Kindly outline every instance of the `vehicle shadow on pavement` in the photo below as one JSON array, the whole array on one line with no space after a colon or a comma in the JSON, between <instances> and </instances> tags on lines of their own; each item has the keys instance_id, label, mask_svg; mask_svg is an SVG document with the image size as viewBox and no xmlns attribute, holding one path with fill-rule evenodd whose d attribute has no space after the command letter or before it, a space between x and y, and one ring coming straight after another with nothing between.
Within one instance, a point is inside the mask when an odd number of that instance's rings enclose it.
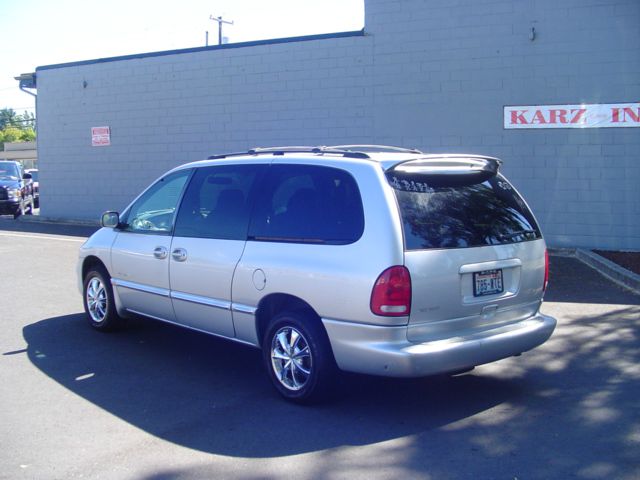
<instances>
[{"instance_id":1,"label":"vehicle shadow on pavement","mask_svg":"<svg viewBox=\"0 0 640 480\"><path fill-rule=\"evenodd\" d=\"M591 315L578 303L572 313L553 312L561 322L550 342L517 358L506 359L461 376L402 380L344 374L340 396L330 403L309 407L294 406L278 398L261 369L259 351L226 341L149 320L135 319L119 333L104 334L91 330L82 313L51 318L26 326L23 331L30 361L49 377L79 396L149 434L184 447L223 456L270 459L321 451L325 459L317 479L348 471L365 478L370 471L388 468L435 478L452 477L451 472L491 472L492 478L569 478L636 478L640 470L637 454L640 383L640 306L618 305ZM197 478L207 474L196 469L159 472L148 478ZM357 454L359 446L374 446L380 457L355 461L344 450ZM231 468L219 477L249 479Z\"/></svg>"},{"instance_id":2,"label":"vehicle shadow on pavement","mask_svg":"<svg viewBox=\"0 0 640 480\"><path fill-rule=\"evenodd\" d=\"M405 380L345 375L337 398L325 404L303 407L287 403L275 393L261 368L261 351L212 337L143 319L135 319L130 326L116 333L106 334L94 331L87 325L82 313L43 320L25 327L23 332L31 362L44 373L76 394L135 426L168 441L190 448L223 455L249 457L272 457L298 454L349 445L366 445L438 428L467 418L523 395L520 387L512 381L472 375Z\"/></svg>"}]
</instances>

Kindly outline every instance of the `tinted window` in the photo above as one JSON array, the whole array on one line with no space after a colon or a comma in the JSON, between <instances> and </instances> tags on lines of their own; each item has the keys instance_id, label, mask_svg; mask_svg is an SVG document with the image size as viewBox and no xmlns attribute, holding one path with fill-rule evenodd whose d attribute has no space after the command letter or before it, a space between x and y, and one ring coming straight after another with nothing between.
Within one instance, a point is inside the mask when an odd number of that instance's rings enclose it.
<instances>
[{"instance_id":1,"label":"tinted window","mask_svg":"<svg viewBox=\"0 0 640 480\"><path fill-rule=\"evenodd\" d=\"M175 236L207 238L246 240L250 209L249 200L250 193L259 174L267 167L252 165L222 165L197 169L186 191L176 222Z\"/></svg>"},{"instance_id":2,"label":"tinted window","mask_svg":"<svg viewBox=\"0 0 640 480\"><path fill-rule=\"evenodd\" d=\"M394 188L399 205L404 227L405 245L408 250L439 248L459 248L501 244L519 242L541 238L541 234L533 216L520 196L502 176L494 176L478 183L465 184L459 180L464 176L456 176L455 185L447 185L447 181L440 178L431 182L429 178L421 175L399 177L392 173L388 176L390 183Z\"/></svg>"},{"instance_id":3,"label":"tinted window","mask_svg":"<svg viewBox=\"0 0 640 480\"><path fill-rule=\"evenodd\" d=\"M182 170L162 178L146 191L131 207L123 216L126 231L142 233L168 233L172 231L174 217L183 188L192 170Z\"/></svg>"},{"instance_id":4,"label":"tinted window","mask_svg":"<svg viewBox=\"0 0 640 480\"><path fill-rule=\"evenodd\" d=\"M364 227L364 218L361 197L355 181L352 176L343 170L319 166L299 165L274 165L270 167L265 186L257 200L254 214L249 234L251 239L260 240L313 243L346 244L354 242L361 237Z\"/></svg>"}]
</instances>

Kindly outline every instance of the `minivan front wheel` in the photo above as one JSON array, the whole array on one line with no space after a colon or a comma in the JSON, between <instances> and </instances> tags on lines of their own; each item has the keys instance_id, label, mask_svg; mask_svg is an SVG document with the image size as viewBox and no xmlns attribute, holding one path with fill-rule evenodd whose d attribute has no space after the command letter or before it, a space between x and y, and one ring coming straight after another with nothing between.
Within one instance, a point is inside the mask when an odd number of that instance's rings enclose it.
<instances>
[{"instance_id":1,"label":"minivan front wheel","mask_svg":"<svg viewBox=\"0 0 640 480\"><path fill-rule=\"evenodd\" d=\"M120 319L116 311L112 288L109 275L103 267L98 265L91 268L87 273L84 280L83 297L84 308L90 325L97 330L106 331L112 330L118 326Z\"/></svg>"},{"instance_id":2,"label":"minivan front wheel","mask_svg":"<svg viewBox=\"0 0 640 480\"><path fill-rule=\"evenodd\" d=\"M332 352L326 335L317 319L303 313L293 312L284 312L274 318L263 340L263 359L271 381L280 394L288 400L298 403L310 403L325 398L329 392L336 372Z\"/></svg>"}]
</instances>

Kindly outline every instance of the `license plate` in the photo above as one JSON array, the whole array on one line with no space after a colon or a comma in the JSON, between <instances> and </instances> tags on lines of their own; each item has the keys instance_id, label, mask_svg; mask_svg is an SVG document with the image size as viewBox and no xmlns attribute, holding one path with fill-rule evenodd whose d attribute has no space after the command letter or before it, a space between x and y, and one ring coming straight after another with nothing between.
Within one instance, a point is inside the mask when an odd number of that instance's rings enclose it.
<instances>
[{"instance_id":1,"label":"license plate","mask_svg":"<svg viewBox=\"0 0 640 480\"><path fill-rule=\"evenodd\" d=\"M473 273L473 277L474 281L473 286L474 290L473 293L475 297L489 295L498 294L503 292L503 280L502 269L497 269L493 270L489 270Z\"/></svg>"}]
</instances>

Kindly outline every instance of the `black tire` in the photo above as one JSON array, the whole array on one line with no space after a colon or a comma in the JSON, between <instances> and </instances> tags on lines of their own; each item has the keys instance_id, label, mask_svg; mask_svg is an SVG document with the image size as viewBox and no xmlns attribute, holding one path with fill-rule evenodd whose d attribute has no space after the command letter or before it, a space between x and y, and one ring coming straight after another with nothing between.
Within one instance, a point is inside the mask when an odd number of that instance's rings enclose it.
<instances>
[{"instance_id":1,"label":"black tire","mask_svg":"<svg viewBox=\"0 0 640 480\"><path fill-rule=\"evenodd\" d=\"M317 316L301 311L290 311L281 313L275 316L269 326L262 342L263 354L263 361L271 381L278 392L287 400L301 404L308 404L328 399L338 372L327 335Z\"/></svg>"},{"instance_id":2,"label":"black tire","mask_svg":"<svg viewBox=\"0 0 640 480\"><path fill-rule=\"evenodd\" d=\"M35 208L39 208L39 196L34 198L34 206Z\"/></svg>"},{"instance_id":3,"label":"black tire","mask_svg":"<svg viewBox=\"0 0 640 480\"><path fill-rule=\"evenodd\" d=\"M25 209L24 200L21 200L18 207L14 213L13 215L14 219L16 219L20 216L25 214Z\"/></svg>"},{"instance_id":4,"label":"black tire","mask_svg":"<svg viewBox=\"0 0 640 480\"><path fill-rule=\"evenodd\" d=\"M119 327L121 323L121 319L117 313L109 274L103 266L99 265L94 265L87 273L84 279L83 286L83 303L86 315L90 325L95 329L101 331L112 331Z\"/></svg>"}]
</instances>

